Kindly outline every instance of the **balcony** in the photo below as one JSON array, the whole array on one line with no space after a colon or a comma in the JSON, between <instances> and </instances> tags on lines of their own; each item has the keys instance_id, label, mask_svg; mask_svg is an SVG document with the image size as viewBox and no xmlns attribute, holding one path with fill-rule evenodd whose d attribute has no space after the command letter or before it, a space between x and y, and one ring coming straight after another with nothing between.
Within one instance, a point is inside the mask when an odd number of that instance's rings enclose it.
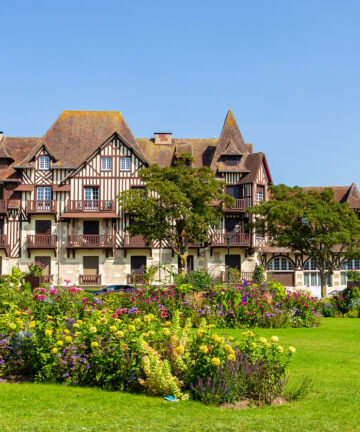
<instances>
[{"instance_id":1,"label":"balcony","mask_svg":"<svg viewBox=\"0 0 360 432\"><path fill-rule=\"evenodd\" d=\"M54 200L30 200L26 202L26 212L29 214L56 214L57 210L57 202Z\"/></svg>"},{"instance_id":2,"label":"balcony","mask_svg":"<svg viewBox=\"0 0 360 432\"><path fill-rule=\"evenodd\" d=\"M6 256L10 255L9 254L9 251L8 236L4 234L1 234L0 237L0 249L5 249Z\"/></svg>"},{"instance_id":3,"label":"balcony","mask_svg":"<svg viewBox=\"0 0 360 432\"><path fill-rule=\"evenodd\" d=\"M111 200L69 200L65 211L62 216L62 218L116 218L120 217L116 214L116 209L115 202Z\"/></svg>"},{"instance_id":4,"label":"balcony","mask_svg":"<svg viewBox=\"0 0 360 432\"><path fill-rule=\"evenodd\" d=\"M124 253L126 258L126 250L129 249L150 249L150 256L152 256L152 248L154 247L154 243L152 242L151 241L149 245L146 245L146 241L142 235L136 235L132 236L131 234L124 234L123 243Z\"/></svg>"},{"instance_id":5,"label":"balcony","mask_svg":"<svg viewBox=\"0 0 360 432\"><path fill-rule=\"evenodd\" d=\"M245 233L241 233L237 234L231 232L227 233L215 233L211 235L211 239L210 248L219 247L228 247L227 237L229 236L229 243L230 247L250 247L250 235Z\"/></svg>"},{"instance_id":6,"label":"balcony","mask_svg":"<svg viewBox=\"0 0 360 432\"><path fill-rule=\"evenodd\" d=\"M246 212L247 207L246 202L247 201L246 198L241 198L243 199L235 199L235 205L231 208L224 208L224 211L227 212Z\"/></svg>"},{"instance_id":7,"label":"balcony","mask_svg":"<svg viewBox=\"0 0 360 432\"><path fill-rule=\"evenodd\" d=\"M33 249L54 249L56 256L57 240L57 236L55 235L41 234L37 234L33 235L27 235L26 241L25 245L28 250L28 255L30 259L30 250Z\"/></svg>"},{"instance_id":8,"label":"balcony","mask_svg":"<svg viewBox=\"0 0 360 432\"><path fill-rule=\"evenodd\" d=\"M115 236L111 235L87 234L80 235L67 235L66 248L84 248L88 249L91 248L106 248L115 249Z\"/></svg>"},{"instance_id":9,"label":"balcony","mask_svg":"<svg viewBox=\"0 0 360 432\"><path fill-rule=\"evenodd\" d=\"M144 274L139 274L133 273L135 274L128 274L127 277L127 283L130 284L144 284L145 282L144 278Z\"/></svg>"},{"instance_id":10,"label":"balcony","mask_svg":"<svg viewBox=\"0 0 360 432\"><path fill-rule=\"evenodd\" d=\"M79 275L79 285L83 285L94 286L101 285L101 275Z\"/></svg>"}]
</instances>

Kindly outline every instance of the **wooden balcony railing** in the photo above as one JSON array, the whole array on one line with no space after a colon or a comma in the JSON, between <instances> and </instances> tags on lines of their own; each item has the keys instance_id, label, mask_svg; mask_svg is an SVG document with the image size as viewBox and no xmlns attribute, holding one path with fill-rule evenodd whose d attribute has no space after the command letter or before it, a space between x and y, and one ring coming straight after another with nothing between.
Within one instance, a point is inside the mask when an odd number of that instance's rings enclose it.
<instances>
[{"instance_id":1,"label":"wooden balcony railing","mask_svg":"<svg viewBox=\"0 0 360 432\"><path fill-rule=\"evenodd\" d=\"M115 212L115 202L111 200L69 200L66 211L69 212Z\"/></svg>"},{"instance_id":2,"label":"wooden balcony railing","mask_svg":"<svg viewBox=\"0 0 360 432\"><path fill-rule=\"evenodd\" d=\"M152 247L152 243L151 242L149 246L146 245L146 241L142 235L138 235L132 236L129 234L125 234L124 237L124 248L141 248Z\"/></svg>"},{"instance_id":3,"label":"wooden balcony railing","mask_svg":"<svg viewBox=\"0 0 360 432\"><path fill-rule=\"evenodd\" d=\"M68 235L67 238L66 247L75 248L110 248L115 249L115 236L111 235L87 234L82 235Z\"/></svg>"},{"instance_id":4,"label":"wooden balcony railing","mask_svg":"<svg viewBox=\"0 0 360 432\"><path fill-rule=\"evenodd\" d=\"M144 274L138 274L134 273L132 274L128 274L127 277L127 283L132 284L144 284Z\"/></svg>"},{"instance_id":5,"label":"wooden balcony railing","mask_svg":"<svg viewBox=\"0 0 360 432\"><path fill-rule=\"evenodd\" d=\"M0 213L7 213L8 205L8 201L4 200L0 200Z\"/></svg>"},{"instance_id":6,"label":"wooden balcony railing","mask_svg":"<svg viewBox=\"0 0 360 432\"><path fill-rule=\"evenodd\" d=\"M57 202L54 200L28 200L26 204L26 209L27 213L56 213L57 207Z\"/></svg>"},{"instance_id":7,"label":"wooden balcony railing","mask_svg":"<svg viewBox=\"0 0 360 432\"><path fill-rule=\"evenodd\" d=\"M9 246L8 241L8 236L4 234L1 234L0 237L0 248L7 248Z\"/></svg>"},{"instance_id":8,"label":"wooden balcony railing","mask_svg":"<svg viewBox=\"0 0 360 432\"><path fill-rule=\"evenodd\" d=\"M235 234L231 232L227 233L215 233L211 235L211 247L217 246L218 247L227 247L227 237L229 237L229 243L231 247L245 247L250 246L250 235L245 233L243 233Z\"/></svg>"},{"instance_id":9,"label":"wooden balcony railing","mask_svg":"<svg viewBox=\"0 0 360 432\"><path fill-rule=\"evenodd\" d=\"M101 275L79 275L79 284L82 285L101 285Z\"/></svg>"},{"instance_id":10,"label":"wooden balcony railing","mask_svg":"<svg viewBox=\"0 0 360 432\"><path fill-rule=\"evenodd\" d=\"M223 210L228 211L237 211L246 212L246 198L241 198L243 199L235 199L235 205L231 208L226 208Z\"/></svg>"},{"instance_id":11,"label":"wooden balcony railing","mask_svg":"<svg viewBox=\"0 0 360 432\"><path fill-rule=\"evenodd\" d=\"M262 247L266 246L266 239L262 237L257 237L255 240L255 247Z\"/></svg>"},{"instance_id":12,"label":"wooden balcony railing","mask_svg":"<svg viewBox=\"0 0 360 432\"><path fill-rule=\"evenodd\" d=\"M37 248L41 249L48 248L56 248L57 246L57 236L55 235L41 234L36 234L34 235L27 235L26 242L26 247L29 248Z\"/></svg>"}]
</instances>

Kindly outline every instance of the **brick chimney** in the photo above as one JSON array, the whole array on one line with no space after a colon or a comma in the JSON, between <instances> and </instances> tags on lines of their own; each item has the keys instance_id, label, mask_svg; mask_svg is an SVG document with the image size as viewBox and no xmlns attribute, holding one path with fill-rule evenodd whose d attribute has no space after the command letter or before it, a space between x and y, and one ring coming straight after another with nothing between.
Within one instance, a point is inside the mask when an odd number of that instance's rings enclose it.
<instances>
[{"instance_id":1,"label":"brick chimney","mask_svg":"<svg viewBox=\"0 0 360 432\"><path fill-rule=\"evenodd\" d=\"M154 134L155 140L155 144L165 144L169 145L172 144L172 133L166 132L155 132Z\"/></svg>"}]
</instances>

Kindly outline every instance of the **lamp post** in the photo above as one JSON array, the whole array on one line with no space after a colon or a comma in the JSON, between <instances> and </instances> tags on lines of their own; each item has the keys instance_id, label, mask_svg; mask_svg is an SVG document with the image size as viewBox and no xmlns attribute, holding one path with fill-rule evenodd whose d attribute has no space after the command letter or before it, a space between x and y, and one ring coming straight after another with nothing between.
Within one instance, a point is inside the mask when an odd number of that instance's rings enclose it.
<instances>
[{"instance_id":1,"label":"lamp post","mask_svg":"<svg viewBox=\"0 0 360 432\"><path fill-rule=\"evenodd\" d=\"M227 283L229 287L229 283L230 257L230 240L239 234L240 230L239 224L236 224L234 228L234 234L230 236L228 232L226 239L227 241Z\"/></svg>"}]
</instances>

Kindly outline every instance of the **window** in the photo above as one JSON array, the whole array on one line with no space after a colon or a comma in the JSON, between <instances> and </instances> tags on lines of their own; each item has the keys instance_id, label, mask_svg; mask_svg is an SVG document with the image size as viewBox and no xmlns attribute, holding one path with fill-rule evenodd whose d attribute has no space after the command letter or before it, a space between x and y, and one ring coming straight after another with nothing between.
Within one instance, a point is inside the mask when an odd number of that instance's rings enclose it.
<instances>
[{"instance_id":1,"label":"window","mask_svg":"<svg viewBox=\"0 0 360 432\"><path fill-rule=\"evenodd\" d=\"M130 171L130 158L128 157L123 157L125 158L121 158L121 163L120 170L123 171Z\"/></svg>"},{"instance_id":2,"label":"window","mask_svg":"<svg viewBox=\"0 0 360 432\"><path fill-rule=\"evenodd\" d=\"M274 257L267 265L267 270L270 271L293 271L294 269L292 262L288 258L284 257Z\"/></svg>"},{"instance_id":3,"label":"window","mask_svg":"<svg viewBox=\"0 0 360 432\"><path fill-rule=\"evenodd\" d=\"M84 199L87 200L99 200L99 188L95 187L85 187L84 190Z\"/></svg>"},{"instance_id":4,"label":"window","mask_svg":"<svg viewBox=\"0 0 360 432\"><path fill-rule=\"evenodd\" d=\"M346 285L347 283L347 271L352 270L360 270L360 260L358 259L354 259L350 260L345 260L342 264L340 270L341 270L340 277L341 279L340 284L342 285Z\"/></svg>"},{"instance_id":5,"label":"window","mask_svg":"<svg viewBox=\"0 0 360 432\"><path fill-rule=\"evenodd\" d=\"M225 161L226 165L231 166L235 166L237 165L240 158L240 156L236 155L226 155L225 157Z\"/></svg>"},{"instance_id":6,"label":"window","mask_svg":"<svg viewBox=\"0 0 360 432\"><path fill-rule=\"evenodd\" d=\"M39 159L39 169L42 170L49 170L50 160L49 156L40 156Z\"/></svg>"},{"instance_id":7,"label":"window","mask_svg":"<svg viewBox=\"0 0 360 432\"><path fill-rule=\"evenodd\" d=\"M52 198L52 191L51 187L37 187L37 201L50 201Z\"/></svg>"},{"instance_id":8,"label":"window","mask_svg":"<svg viewBox=\"0 0 360 432\"><path fill-rule=\"evenodd\" d=\"M304 266L304 285L308 287L317 287L321 286L320 274L314 262L310 257L306 262ZM327 286L331 286L331 279L329 275L327 278L326 284ZM325 263L325 269L327 269L327 265Z\"/></svg>"},{"instance_id":9,"label":"window","mask_svg":"<svg viewBox=\"0 0 360 432\"><path fill-rule=\"evenodd\" d=\"M257 188L257 193L256 198L257 202L260 202L264 200L264 186L260 185L258 185Z\"/></svg>"},{"instance_id":10,"label":"window","mask_svg":"<svg viewBox=\"0 0 360 432\"><path fill-rule=\"evenodd\" d=\"M111 171L111 157L102 157L101 160L101 171Z\"/></svg>"}]
</instances>

